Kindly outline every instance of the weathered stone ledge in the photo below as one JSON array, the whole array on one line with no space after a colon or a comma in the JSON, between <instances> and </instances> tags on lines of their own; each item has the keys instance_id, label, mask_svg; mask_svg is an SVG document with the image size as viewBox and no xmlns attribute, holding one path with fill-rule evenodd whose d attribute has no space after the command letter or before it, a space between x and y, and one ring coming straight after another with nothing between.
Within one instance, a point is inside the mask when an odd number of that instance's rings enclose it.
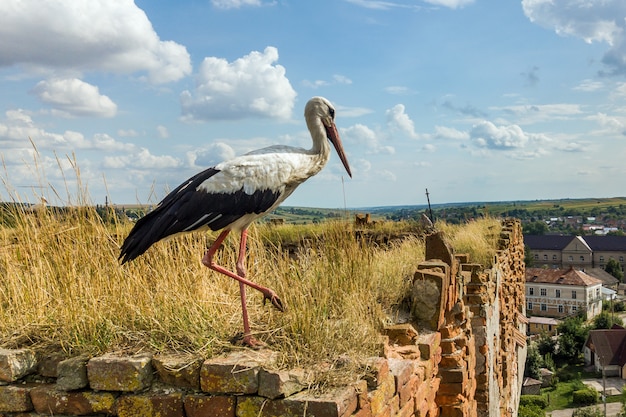
<instances>
[{"instance_id":1,"label":"weathered stone ledge","mask_svg":"<svg viewBox=\"0 0 626 417\"><path fill-rule=\"evenodd\" d=\"M207 360L191 355L159 355L141 354L129 356L111 354L90 358L82 356L67 359L55 354L40 358L30 349L0 349L0 417L28 417L58 415L141 417L145 416L184 417L213 416L217 417L300 416L336 417L404 416L422 415L434 406L436 373L429 361L419 361L419 351L430 352L434 346L423 344L437 342L436 338L430 337L414 344L411 350L414 359L403 359L399 352L391 359L373 358L363 365L364 379L346 387L336 388L320 394L309 391L310 377L303 369L273 370L276 353L269 351L238 351ZM405 327L408 337L418 335L414 329ZM388 350L398 349L396 345L388 346Z\"/></svg>"}]
</instances>

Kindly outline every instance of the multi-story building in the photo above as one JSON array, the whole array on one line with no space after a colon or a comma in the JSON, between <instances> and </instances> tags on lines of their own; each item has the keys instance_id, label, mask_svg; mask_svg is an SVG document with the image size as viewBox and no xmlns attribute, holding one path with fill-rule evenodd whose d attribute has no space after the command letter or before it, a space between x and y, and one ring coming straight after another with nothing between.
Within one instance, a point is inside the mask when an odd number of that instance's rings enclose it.
<instances>
[{"instance_id":1,"label":"multi-story building","mask_svg":"<svg viewBox=\"0 0 626 417\"><path fill-rule=\"evenodd\" d=\"M623 271L626 267L626 236L573 236L551 235L524 235L525 244L528 248L535 267L562 268L567 268L571 267L584 270L592 268L604 268L610 259L615 259L620 265Z\"/></svg>"},{"instance_id":2,"label":"multi-story building","mask_svg":"<svg viewBox=\"0 0 626 417\"><path fill-rule=\"evenodd\" d=\"M531 316L538 316L559 318L574 315L581 311L586 312L588 320L594 317L602 311L602 281L574 268L564 269L526 268L526 315Z\"/></svg>"}]
</instances>

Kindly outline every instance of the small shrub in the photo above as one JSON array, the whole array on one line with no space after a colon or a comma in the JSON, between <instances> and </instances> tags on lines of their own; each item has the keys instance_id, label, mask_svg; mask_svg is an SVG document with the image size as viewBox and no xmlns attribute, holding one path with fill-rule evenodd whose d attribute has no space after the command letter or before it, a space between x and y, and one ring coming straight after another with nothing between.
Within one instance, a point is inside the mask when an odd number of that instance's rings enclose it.
<instances>
[{"instance_id":1,"label":"small shrub","mask_svg":"<svg viewBox=\"0 0 626 417\"><path fill-rule=\"evenodd\" d=\"M548 406L548 402L546 398L540 395L521 395L520 398L520 406L525 405L535 405L542 409L544 409Z\"/></svg>"},{"instance_id":2,"label":"small shrub","mask_svg":"<svg viewBox=\"0 0 626 417\"><path fill-rule=\"evenodd\" d=\"M603 417L604 415L603 411L598 407L593 406L595 407L590 407L580 408L576 410L575 409L571 417Z\"/></svg>"},{"instance_id":3,"label":"small shrub","mask_svg":"<svg viewBox=\"0 0 626 417\"><path fill-rule=\"evenodd\" d=\"M518 417L545 417L545 411L538 406L533 404L530 404L526 405L520 405L518 409Z\"/></svg>"},{"instance_id":4,"label":"small shrub","mask_svg":"<svg viewBox=\"0 0 626 417\"><path fill-rule=\"evenodd\" d=\"M598 399L598 394L596 390L591 388L587 388L574 391L572 395L572 400L574 404L581 405L593 405L597 403Z\"/></svg>"}]
</instances>

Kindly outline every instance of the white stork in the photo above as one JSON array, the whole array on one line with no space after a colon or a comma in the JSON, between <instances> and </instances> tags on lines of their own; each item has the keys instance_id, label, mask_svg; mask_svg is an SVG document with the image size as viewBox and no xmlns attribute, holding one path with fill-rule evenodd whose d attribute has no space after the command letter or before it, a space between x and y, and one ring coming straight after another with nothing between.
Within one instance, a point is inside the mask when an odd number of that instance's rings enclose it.
<instances>
[{"instance_id":1,"label":"white stork","mask_svg":"<svg viewBox=\"0 0 626 417\"><path fill-rule=\"evenodd\" d=\"M313 146L310 150L280 145L263 148L218 164L201 172L184 182L165 197L156 208L138 221L122 245L119 258L123 264L140 256L153 244L169 236L201 229L223 230L202 259L202 263L209 268L239 281L243 319L243 344L254 347L260 344L251 334L246 303L246 286L256 289L280 311L284 311L284 305L274 291L246 279L245 261L247 230L252 222L270 212L286 199L300 184L320 171L330 159L330 147L326 138L333 144L349 176L351 172L334 120L335 110L329 101L321 97L314 97L306 104L304 116L313 141ZM231 230L240 232L240 244L235 273L217 264L212 258Z\"/></svg>"}]
</instances>

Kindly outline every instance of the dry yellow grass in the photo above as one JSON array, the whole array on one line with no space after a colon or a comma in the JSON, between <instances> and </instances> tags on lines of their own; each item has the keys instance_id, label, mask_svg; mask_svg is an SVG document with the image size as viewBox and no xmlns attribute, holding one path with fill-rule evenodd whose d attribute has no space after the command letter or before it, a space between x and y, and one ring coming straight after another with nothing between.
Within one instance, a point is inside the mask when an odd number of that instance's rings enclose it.
<instances>
[{"instance_id":1,"label":"dry yellow grass","mask_svg":"<svg viewBox=\"0 0 626 417\"><path fill-rule=\"evenodd\" d=\"M0 306L0 344L6 346L30 345L59 346L69 352L98 353L109 350L125 349L176 350L197 352L208 356L232 347L229 341L242 327L237 283L202 266L200 259L215 235L196 233L157 243L143 257L121 267L117 260L119 246L132 225L127 223L105 224L92 208L79 208L57 216L49 210L27 211L19 210L11 215L14 225L0 227ZM417 239L409 239L388 248L375 248L358 242L345 223L330 223L302 233L310 237L294 259L265 237L277 233L271 226L252 227L249 241L248 273L251 278L276 290L288 307L285 313L276 312L269 304L263 307L260 295L250 290L249 305L253 329L271 348L284 353L284 361L293 364L331 360L342 355L364 356L374 353L380 326L394 306L400 303L406 292L407 279L423 256L423 243ZM233 267L236 255L236 239L229 239L217 262Z\"/></svg>"},{"instance_id":2,"label":"dry yellow grass","mask_svg":"<svg viewBox=\"0 0 626 417\"><path fill-rule=\"evenodd\" d=\"M217 234L194 233L155 244L146 254L121 267L117 259L120 245L132 226L131 222L105 222L88 203L89 197L81 193L74 201L80 206L59 213L48 209L30 210L20 205L5 207L0 219L0 347L28 346L62 349L69 354L83 353L94 354L115 350L185 351L209 356L234 348L230 341L242 328L238 283L208 269L199 261ZM248 277L263 285L273 288L288 308L283 314L262 303L262 296L250 289L248 303L253 332L272 349L280 353L283 366L307 366L345 362L342 358L349 357L355 360L377 354L380 329L407 295L409 280L424 255L423 240L410 236L383 247L357 239L350 223L336 222L306 226L253 226L249 235ZM470 252L473 260L490 265L500 228L497 219L486 219L460 227L437 223L458 252ZM229 238L217 257L218 263L233 268L236 259L237 239ZM383 233L394 234L411 225L381 225ZM290 256L281 242L298 243L297 256Z\"/></svg>"}]
</instances>

